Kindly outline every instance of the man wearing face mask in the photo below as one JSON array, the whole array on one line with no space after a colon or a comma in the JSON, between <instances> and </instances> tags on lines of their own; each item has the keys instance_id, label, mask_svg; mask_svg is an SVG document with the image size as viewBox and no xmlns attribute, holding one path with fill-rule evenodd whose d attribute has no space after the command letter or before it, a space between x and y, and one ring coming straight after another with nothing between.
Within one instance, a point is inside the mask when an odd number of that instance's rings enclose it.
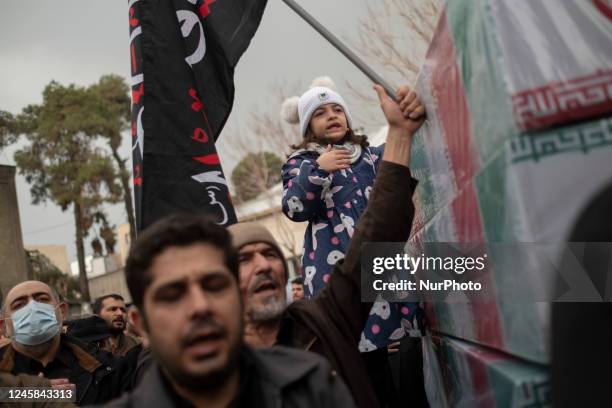
<instances>
[{"instance_id":1,"label":"man wearing face mask","mask_svg":"<svg viewBox=\"0 0 612 408\"><path fill-rule=\"evenodd\" d=\"M76 401L78 405L104 402L120 395L122 381L121 374L105 363L104 359L92 354L87 350L87 346L76 339L61 333L61 327L67 311L67 305L59 301L57 293L44 283L37 281L26 281L15 286L8 293L2 308L2 328L11 341L0 348L0 372L7 372L14 375L23 374L39 376L72 385L76 390Z\"/></svg>"}]
</instances>

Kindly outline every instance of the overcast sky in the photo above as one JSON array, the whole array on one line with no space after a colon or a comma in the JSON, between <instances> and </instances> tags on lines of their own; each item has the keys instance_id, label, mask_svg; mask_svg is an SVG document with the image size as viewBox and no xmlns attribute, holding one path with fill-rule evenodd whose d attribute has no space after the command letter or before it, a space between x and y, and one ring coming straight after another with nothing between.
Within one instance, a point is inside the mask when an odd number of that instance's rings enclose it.
<instances>
[{"instance_id":1,"label":"overcast sky","mask_svg":"<svg viewBox=\"0 0 612 408\"><path fill-rule=\"evenodd\" d=\"M104 74L114 73L129 78L129 39L127 1L56 0L50 1L0 1L0 109L18 113L27 104L40 103L42 90L52 79L64 84L88 85L97 81ZM359 71L286 6L279 0L269 0L260 28L237 67L235 77L236 91L234 108L218 146L227 178L235 164L228 154L232 135L242 128L253 108L269 108L270 88L277 84L300 82L307 85L315 76L328 75L335 80L340 92L346 95L345 80L368 91L372 85ZM23 177L17 176L17 188L22 231L25 245L61 244L67 247L70 260L75 259L74 226L72 211L63 212L53 204L33 206L28 186ZM302 5L332 31L346 39L354 39L357 31L357 21L366 15L366 0L300 0ZM116 205L109 209L111 222L117 225L127 221L123 206ZM14 146L0 153L0 164L13 164ZM126 136L122 151L125 157L130 156L130 137ZM91 252L90 245L86 243L86 254ZM373 7L381 0L370 0Z\"/></svg>"}]
</instances>

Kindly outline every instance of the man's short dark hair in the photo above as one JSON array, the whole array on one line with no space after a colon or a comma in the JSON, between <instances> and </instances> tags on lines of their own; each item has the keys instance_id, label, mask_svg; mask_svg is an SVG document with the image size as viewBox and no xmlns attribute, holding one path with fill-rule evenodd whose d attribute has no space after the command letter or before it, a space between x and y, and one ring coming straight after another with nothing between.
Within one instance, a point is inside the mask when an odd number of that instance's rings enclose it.
<instances>
[{"instance_id":1,"label":"man's short dark hair","mask_svg":"<svg viewBox=\"0 0 612 408\"><path fill-rule=\"evenodd\" d=\"M150 285L151 281L150 267L156 257L169 247L176 246L187 246L197 243L205 243L213 245L223 251L226 265L238 282L238 271L239 273L238 253L233 247L231 237L225 227L219 225L205 216L197 215L179 214L181 215L173 215L158 221L142 232L133 243L126 263L125 272L127 285L134 303L138 308L142 310L145 289Z\"/></svg>"},{"instance_id":2,"label":"man's short dark hair","mask_svg":"<svg viewBox=\"0 0 612 408\"><path fill-rule=\"evenodd\" d=\"M303 277L299 276L297 276L291 280L291 284L298 284L303 285Z\"/></svg>"},{"instance_id":3,"label":"man's short dark hair","mask_svg":"<svg viewBox=\"0 0 612 408\"><path fill-rule=\"evenodd\" d=\"M113 293L101 296L95 299L94 303L92 308L93 314L99 315L101 311L104 300L111 298L117 300L124 301L124 299L121 295Z\"/></svg>"}]
</instances>

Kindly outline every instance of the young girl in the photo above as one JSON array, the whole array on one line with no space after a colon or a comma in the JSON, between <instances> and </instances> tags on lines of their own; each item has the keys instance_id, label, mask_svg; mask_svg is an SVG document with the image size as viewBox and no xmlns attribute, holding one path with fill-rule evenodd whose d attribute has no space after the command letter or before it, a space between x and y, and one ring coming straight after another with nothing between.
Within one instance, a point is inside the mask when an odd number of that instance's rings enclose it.
<instances>
[{"instance_id":1,"label":"young girl","mask_svg":"<svg viewBox=\"0 0 612 408\"><path fill-rule=\"evenodd\" d=\"M359 217L365 209L383 151L385 146L375 147L369 146L366 136L356 135L352 129L353 121L345 101L338 93L327 87L315 86L303 94L299 99L293 98L283 103L283 116L291 123L298 123L303 141L292 148L298 149L288 158L282 169L283 189L282 209L292 221L309 223L304 238L304 253L302 261L305 297L311 297L324 287L329 278L334 264L344 257ZM387 346L388 340L402 337L404 333L402 326L409 329L417 308L415 304L390 304L385 301L379 301L373 306L368 323L363 332L360 345L361 351L368 351Z\"/></svg>"}]
</instances>

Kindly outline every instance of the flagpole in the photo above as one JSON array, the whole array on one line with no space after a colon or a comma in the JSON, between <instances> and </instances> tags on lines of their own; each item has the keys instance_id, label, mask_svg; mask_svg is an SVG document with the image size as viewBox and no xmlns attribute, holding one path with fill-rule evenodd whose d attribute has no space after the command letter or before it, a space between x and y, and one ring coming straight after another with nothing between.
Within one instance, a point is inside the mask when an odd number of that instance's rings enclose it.
<instances>
[{"instance_id":1,"label":"flagpole","mask_svg":"<svg viewBox=\"0 0 612 408\"><path fill-rule=\"evenodd\" d=\"M390 97L395 100L396 90L379 75L373 70L358 56L330 31L322 25L310 14L293 0L282 0L286 4L309 24L334 46L339 51L347 58L369 78L374 82L382 86Z\"/></svg>"}]
</instances>

